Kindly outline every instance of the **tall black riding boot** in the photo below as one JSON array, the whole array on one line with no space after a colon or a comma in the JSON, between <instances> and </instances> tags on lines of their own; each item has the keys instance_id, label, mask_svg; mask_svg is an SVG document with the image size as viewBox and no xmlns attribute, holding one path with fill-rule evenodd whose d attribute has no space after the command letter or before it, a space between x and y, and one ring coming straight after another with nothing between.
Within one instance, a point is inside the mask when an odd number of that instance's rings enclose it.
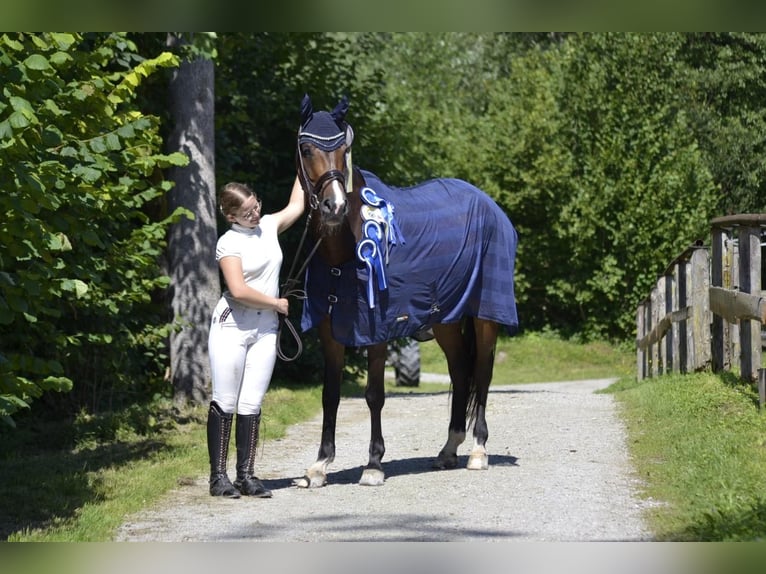
<instances>
[{"instance_id":1,"label":"tall black riding boot","mask_svg":"<svg viewBox=\"0 0 766 574\"><path fill-rule=\"evenodd\" d=\"M207 438L211 472L209 482L211 495L232 498L240 498L240 493L232 484L227 474L227 460L233 420L233 413L224 413L216 402L211 402L208 415L207 428Z\"/></svg>"},{"instance_id":2,"label":"tall black riding boot","mask_svg":"<svg viewBox=\"0 0 766 574\"><path fill-rule=\"evenodd\" d=\"M238 414L236 422L236 436L237 462L236 469L237 475L233 485L244 495L265 498L270 498L272 494L254 474L254 464L259 435L260 414L252 415L242 415Z\"/></svg>"}]
</instances>

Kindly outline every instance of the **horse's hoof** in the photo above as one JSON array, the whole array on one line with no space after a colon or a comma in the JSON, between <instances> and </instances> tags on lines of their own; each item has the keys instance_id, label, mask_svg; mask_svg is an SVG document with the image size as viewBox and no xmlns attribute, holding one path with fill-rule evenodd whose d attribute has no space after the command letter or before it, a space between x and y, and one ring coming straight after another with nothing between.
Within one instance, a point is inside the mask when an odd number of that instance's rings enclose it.
<instances>
[{"instance_id":1,"label":"horse's hoof","mask_svg":"<svg viewBox=\"0 0 766 574\"><path fill-rule=\"evenodd\" d=\"M457 456L449 456L440 454L437 458L432 464L432 468L438 470L442 470L453 469L457 467L458 461Z\"/></svg>"},{"instance_id":2,"label":"horse's hoof","mask_svg":"<svg viewBox=\"0 0 766 574\"><path fill-rule=\"evenodd\" d=\"M384 484L385 480L385 476L383 470L373 469L365 469L362 474L359 484L365 486L379 486Z\"/></svg>"},{"instance_id":3,"label":"horse's hoof","mask_svg":"<svg viewBox=\"0 0 766 574\"><path fill-rule=\"evenodd\" d=\"M478 452L470 454L467 464L467 470L487 470L489 466L489 458L487 454L483 452Z\"/></svg>"},{"instance_id":4,"label":"horse's hoof","mask_svg":"<svg viewBox=\"0 0 766 574\"><path fill-rule=\"evenodd\" d=\"M293 485L299 488L318 488L322 487L326 485L326 477L322 477L314 476L310 477L308 476L304 476L293 480Z\"/></svg>"}]
</instances>

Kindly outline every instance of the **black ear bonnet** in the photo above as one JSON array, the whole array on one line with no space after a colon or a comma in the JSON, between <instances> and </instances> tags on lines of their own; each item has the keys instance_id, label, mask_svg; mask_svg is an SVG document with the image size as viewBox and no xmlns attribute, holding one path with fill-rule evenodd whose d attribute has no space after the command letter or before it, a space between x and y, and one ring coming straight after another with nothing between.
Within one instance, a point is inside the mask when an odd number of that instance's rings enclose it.
<instances>
[{"instance_id":1,"label":"black ear bonnet","mask_svg":"<svg viewBox=\"0 0 766 574\"><path fill-rule=\"evenodd\" d=\"M344 96L331 112L322 111L314 112L310 98L307 93L303 98L301 105L301 123L298 135L298 144L308 142L325 151L333 151L346 142L347 138L347 130L351 132L350 128L344 120L349 107L348 99Z\"/></svg>"}]
</instances>

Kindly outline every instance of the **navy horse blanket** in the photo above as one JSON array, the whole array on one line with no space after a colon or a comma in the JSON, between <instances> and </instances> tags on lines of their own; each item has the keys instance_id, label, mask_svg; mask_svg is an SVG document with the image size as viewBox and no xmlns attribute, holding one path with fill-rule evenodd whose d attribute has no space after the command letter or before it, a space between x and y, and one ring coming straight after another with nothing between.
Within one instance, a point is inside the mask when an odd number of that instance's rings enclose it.
<instances>
[{"instance_id":1,"label":"navy horse blanket","mask_svg":"<svg viewBox=\"0 0 766 574\"><path fill-rule=\"evenodd\" d=\"M368 187L391 208L397 231L384 256L385 277L374 277L378 272L360 259L353 260L338 268L331 268L318 257L313 257L306 270L305 287L307 298L304 302L301 323L304 332L318 325L326 314L330 314L334 339L347 346L365 346L412 335L434 324L457 322L465 315L498 322L512 334L517 330L518 322L514 290L514 268L518 236L510 220L487 194L465 181L445 178L435 179L407 188L389 187L371 172L361 170Z\"/></svg>"}]
</instances>

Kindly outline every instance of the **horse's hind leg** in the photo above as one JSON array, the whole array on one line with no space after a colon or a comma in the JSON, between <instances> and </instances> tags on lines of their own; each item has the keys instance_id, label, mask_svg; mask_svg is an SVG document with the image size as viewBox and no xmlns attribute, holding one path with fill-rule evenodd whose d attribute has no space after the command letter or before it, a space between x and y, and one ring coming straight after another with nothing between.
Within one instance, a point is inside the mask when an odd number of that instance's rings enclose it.
<instances>
[{"instance_id":1,"label":"horse's hind leg","mask_svg":"<svg viewBox=\"0 0 766 574\"><path fill-rule=\"evenodd\" d=\"M384 378L385 362L387 351L387 343L367 347L368 359L368 378L365 393L366 401L370 411L371 429L371 435L369 449L369 461L363 472L359 484L369 486L378 486L384 484L385 476L382 467L382 460L385 450L382 428L381 415L385 400Z\"/></svg>"},{"instance_id":2,"label":"horse's hind leg","mask_svg":"<svg viewBox=\"0 0 766 574\"><path fill-rule=\"evenodd\" d=\"M486 409L489 387L492 379L496 344L499 328L497 323L478 319L474 319L476 353L473 368L473 391L472 404L473 412L469 413L473 420L473 431L474 443L467 464L468 470L482 470L487 469L489 464L486 443L489 435L486 419Z\"/></svg>"},{"instance_id":3,"label":"horse's hind leg","mask_svg":"<svg viewBox=\"0 0 766 574\"><path fill-rule=\"evenodd\" d=\"M458 462L457 449L465 440L466 430L466 413L468 401L468 380L470 369L467 352L461 330L460 323L452 323L444 325L433 325L433 332L436 340L446 357L452 386L451 412L449 425L447 442L441 450L433 464L433 468L442 469L455 468Z\"/></svg>"}]
</instances>

